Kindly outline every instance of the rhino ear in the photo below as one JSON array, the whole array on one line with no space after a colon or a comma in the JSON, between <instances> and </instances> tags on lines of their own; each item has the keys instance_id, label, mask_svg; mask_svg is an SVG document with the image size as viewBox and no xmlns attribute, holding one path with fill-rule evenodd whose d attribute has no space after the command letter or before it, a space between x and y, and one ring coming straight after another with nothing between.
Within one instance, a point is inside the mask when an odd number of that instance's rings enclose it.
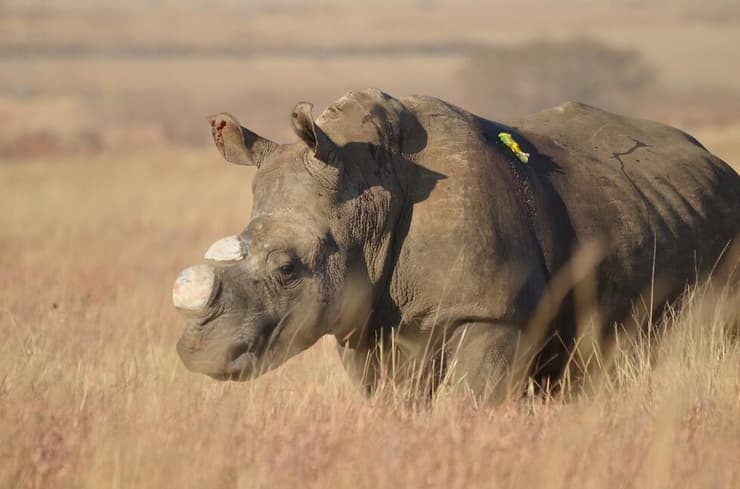
<instances>
[{"instance_id":1,"label":"rhino ear","mask_svg":"<svg viewBox=\"0 0 740 489\"><path fill-rule=\"evenodd\" d=\"M314 121L312 114L313 105L308 102L298 102L292 112L291 120L293 129L296 134L307 146L313 150L315 156L323 162L331 164L334 160L335 148L335 144L329 137Z\"/></svg>"},{"instance_id":2,"label":"rhino ear","mask_svg":"<svg viewBox=\"0 0 740 489\"><path fill-rule=\"evenodd\" d=\"M269 153L275 150L277 144L256 134L241 126L233 116L227 113L223 113L208 117L214 141L225 160L232 163L259 167Z\"/></svg>"}]
</instances>

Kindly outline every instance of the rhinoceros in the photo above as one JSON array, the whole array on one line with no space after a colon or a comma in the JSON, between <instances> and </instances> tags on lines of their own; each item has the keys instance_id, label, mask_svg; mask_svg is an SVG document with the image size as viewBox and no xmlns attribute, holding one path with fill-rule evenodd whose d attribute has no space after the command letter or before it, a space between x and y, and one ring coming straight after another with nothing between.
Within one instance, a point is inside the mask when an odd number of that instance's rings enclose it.
<instances>
[{"instance_id":1,"label":"rhinoceros","mask_svg":"<svg viewBox=\"0 0 740 489\"><path fill-rule=\"evenodd\" d=\"M326 335L334 335L346 372L370 393L382 382L402 383L423 378L426 394L444 385L459 386L475 396L500 400L522 342L544 302L546 327L526 374L538 382L558 380L576 341L577 327L571 291L557 299L547 291L564 276L578 282L578 271L568 266L589 243L600 243L590 274L591 293L604 334L634 317L637 305L652 310L676 297L688 283L711 271L740 230L740 176L688 134L663 124L619 116L581 103L569 103L505 123L490 121L436 98L416 95L396 98L374 88L347 92L313 120L311 103L298 102L290 119L299 141L281 145L255 134L226 112L209 118L215 144L227 162L255 167L252 216L243 232L215 242L204 255L207 262L184 269L176 280L172 299L187 321L176 351L188 369L222 380L249 380L277 366ZM383 361L395 366L392 376Z\"/></svg>"}]
</instances>

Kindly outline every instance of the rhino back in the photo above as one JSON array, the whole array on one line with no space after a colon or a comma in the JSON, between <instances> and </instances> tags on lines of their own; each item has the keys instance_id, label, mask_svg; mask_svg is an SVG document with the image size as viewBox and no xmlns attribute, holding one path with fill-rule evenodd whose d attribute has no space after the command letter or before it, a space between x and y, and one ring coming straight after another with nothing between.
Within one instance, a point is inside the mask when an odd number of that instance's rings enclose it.
<instances>
[{"instance_id":1,"label":"rhino back","mask_svg":"<svg viewBox=\"0 0 740 489\"><path fill-rule=\"evenodd\" d=\"M599 271L600 304L612 320L622 319L632 301L653 285L658 299L668 299L686 283L713 267L728 243L740 233L740 177L731 167L710 153L695 139L679 130L659 123L622 117L583 104L570 103L510 122L530 145L529 149L534 155L531 161L537 175L562 201L577 243L584 243L596 238L605 238L609 252Z\"/></svg>"},{"instance_id":2,"label":"rhino back","mask_svg":"<svg viewBox=\"0 0 740 489\"><path fill-rule=\"evenodd\" d=\"M584 105L571 103L503 124L478 117L432 96L410 96L397 99L376 89L348 92L319 117L322 127L339 145L361 142L398 152L410 170L406 184L411 203L396 230L388 298L389 322L432 317L441 321L440 310L450 317L486 317L523 324L549 279L568 261L576 247L602 237L609 246L607 256L598 271L598 298L607 320L623 320L630 304L651 286L653 275L667 284L665 295L672 294L699 273L711 267L729 241L740 232L740 178L730 167L707 151L695 140L679 130L658 123L626 118ZM512 162L496 138L499 131L511 131L531 157L527 163ZM378 159L374 154L357 160Z\"/></svg>"}]
</instances>

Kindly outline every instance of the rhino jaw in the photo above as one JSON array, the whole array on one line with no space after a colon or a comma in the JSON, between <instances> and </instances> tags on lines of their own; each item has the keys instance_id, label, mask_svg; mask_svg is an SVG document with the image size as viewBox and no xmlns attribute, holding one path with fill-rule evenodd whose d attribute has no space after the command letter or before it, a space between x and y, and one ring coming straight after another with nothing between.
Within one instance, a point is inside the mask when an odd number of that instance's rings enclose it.
<instances>
[{"instance_id":1,"label":"rhino jaw","mask_svg":"<svg viewBox=\"0 0 740 489\"><path fill-rule=\"evenodd\" d=\"M179 275L175 281L172 294L174 306L180 310L194 312L201 312L206 309L212 297L216 282L215 272L212 266L204 264L187 267Z\"/></svg>"},{"instance_id":2,"label":"rhino jaw","mask_svg":"<svg viewBox=\"0 0 740 489\"><path fill-rule=\"evenodd\" d=\"M209 260L220 261L237 261L242 260L245 256L245 252L241 242L237 236L227 236L213 243L206 252L204 258Z\"/></svg>"}]
</instances>

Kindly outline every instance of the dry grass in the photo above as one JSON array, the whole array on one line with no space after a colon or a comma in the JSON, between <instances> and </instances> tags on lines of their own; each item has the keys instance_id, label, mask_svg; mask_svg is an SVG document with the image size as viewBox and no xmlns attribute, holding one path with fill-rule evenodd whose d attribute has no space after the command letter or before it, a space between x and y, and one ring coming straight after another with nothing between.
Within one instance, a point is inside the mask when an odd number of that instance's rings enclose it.
<instances>
[{"instance_id":1,"label":"dry grass","mask_svg":"<svg viewBox=\"0 0 740 489\"><path fill-rule=\"evenodd\" d=\"M461 399L442 397L430 406L413 405L391 396L365 400L346 380L330 341L323 342L278 370L250 384L220 383L186 372L173 351L180 323L170 304L169 289L177 269L194 262L212 239L241 229L249 213L249 169L226 166L212 152L176 151L76 161L38 161L0 166L2 216L0 226L0 388L0 487L444 487L737 487L740 483L740 342L730 340L726 332L737 327L740 290L710 294L698 289L674 319L668 339L649 355L644 342L622 346L614 372L591 394L567 402L557 399L512 402L496 408L476 406Z\"/></svg>"}]
</instances>

